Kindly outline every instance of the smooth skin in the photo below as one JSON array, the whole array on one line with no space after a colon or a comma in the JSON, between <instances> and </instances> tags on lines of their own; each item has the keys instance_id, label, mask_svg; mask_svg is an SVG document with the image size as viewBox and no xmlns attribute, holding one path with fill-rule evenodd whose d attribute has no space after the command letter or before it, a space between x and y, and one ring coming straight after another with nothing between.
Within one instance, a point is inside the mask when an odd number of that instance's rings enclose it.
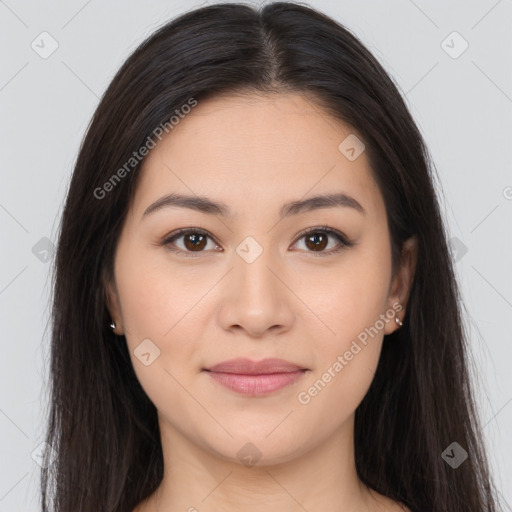
<instances>
[{"instance_id":1,"label":"smooth skin","mask_svg":"<svg viewBox=\"0 0 512 512\"><path fill-rule=\"evenodd\" d=\"M400 269L392 276L390 238L383 198L371 172L365 152L351 162L337 147L354 129L329 116L303 95L287 93L261 95L250 93L225 95L201 102L147 155L116 251L113 283L107 283L108 305L118 333L125 335L136 376L158 411L165 470L161 486L135 512L193 511L206 512L390 511L407 510L390 499L368 489L357 477L354 455L354 413L370 386L379 358L384 335L399 328L393 317L306 405L298 400L299 393L308 390L350 347L359 334L399 303L402 307L397 317L404 318L417 257L416 239L405 242ZM269 357L281 358L309 369L297 382L265 396L251 397L230 391L213 380L203 368L237 357L259 360ZM228 206L231 217L174 206L160 207L143 216L148 207L170 192L205 197ZM344 193L362 205L364 212L350 206L330 206L279 218L283 204L330 193ZM133 351L147 339L161 354L146 367ZM202 242L189 233L164 243L179 228L201 229L209 233ZM259 459L255 465L246 465L237 454L248 442ZM327 226L344 234L354 246L344 246L332 235L315 228ZM250 264L236 248L253 251L259 246L263 252ZM300 234L312 227L317 239ZM250 235L259 245L244 245Z\"/></svg>"}]
</instances>

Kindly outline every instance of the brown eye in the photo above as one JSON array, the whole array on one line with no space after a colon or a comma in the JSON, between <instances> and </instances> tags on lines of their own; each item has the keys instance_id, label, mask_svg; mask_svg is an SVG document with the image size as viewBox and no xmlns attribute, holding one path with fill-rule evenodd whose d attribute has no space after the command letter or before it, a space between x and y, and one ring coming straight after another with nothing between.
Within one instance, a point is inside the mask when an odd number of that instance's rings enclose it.
<instances>
[{"instance_id":1,"label":"brown eye","mask_svg":"<svg viewBox=\"0 0 512 512\"><path fill-rule=\"evenodd\" d=\"M198 250L198 251L202 250L206 246L206 242L207 238L205 235L194 233L183 235L184 243L185 247L189 250L194 251Z\"/></svg>"},{"instance_id":2,"label":"brown eye","mask_svg":"<svg viewBox=\"0 0 512 512\"><path fill-rule=\"evenodd\" d=\"M184 256L198 256L204 252L209 252L206 250L209 240L212 240L213 249L218 247L213 241L206 231L198 229L181 229L167 237L162 243L162 245L168 246L169 250Z\"/></svg>"},{"instance_id":3,"label":"brown eye","mask_svg":"<svg viewBox=\"0 0 512 512\"><path fill-rule=\"evenodd\" d=\"M328 238L325 233L319 232L306 235L305 239L306 241L306 246L310 249L314 251L322 251L327 246L328 242Z\"/></svg>"},{"instance_id":4,"label":"brown eye","mask_svg":"<svg viewBox=\"0 0 512 512\"><path fill-rule=\"evenodd\" d=\"M314 228L302 233L297 243L303 240L306 248L305 251L317 256L327 256L338 252L346 248L352 247L356 244L348 240L346 236L340 232L331 228L325 226L323 227ZM329 246L331 239L336 242L333 247L331 246L330 250L324 250Z\"/></svg>"},{"instance_id":5,"label":"brown eye","mask_svg":"<svg viewBox=\"0 0 512 512\"><path fill-rule=\"evenodd\" d=\"M305 240L305 251L316 256L327 256L339 252L345 248L352 247L355 243L349 241L345 235L331 228L325 227L318 227L302 233L297 243ZM199 229L188 229L184 228L175 232L164 239L161 244L168 247L168 249L180 255L194 257L210 251L207 248L209 240L213 246L209 249L218 250L222 250L213 240L213 238L206 231ZM328 250L325 249L331 244L331 240L335 242L333 247Z\"/></svg>"}]
</instances>

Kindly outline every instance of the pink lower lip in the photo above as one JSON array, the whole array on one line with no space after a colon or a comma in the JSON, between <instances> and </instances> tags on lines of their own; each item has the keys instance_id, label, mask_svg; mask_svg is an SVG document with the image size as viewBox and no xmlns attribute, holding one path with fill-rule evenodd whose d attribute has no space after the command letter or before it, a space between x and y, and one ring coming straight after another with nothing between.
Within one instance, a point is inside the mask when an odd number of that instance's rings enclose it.
<instances>
[{"instance_id":1,"label":"pink lower lip","mask_svg":"<svg viewBox=\"0 0 512 512\"><path fill-rule=\"evenodd\" d=\"M306 370L299 370L294 372L279 373L255 375L239 374L215 372L207 372L214 380L230 390L243 394L255 396L267 394L278 390L296 381L304 374Z\"/></svg>"}]
</instances>

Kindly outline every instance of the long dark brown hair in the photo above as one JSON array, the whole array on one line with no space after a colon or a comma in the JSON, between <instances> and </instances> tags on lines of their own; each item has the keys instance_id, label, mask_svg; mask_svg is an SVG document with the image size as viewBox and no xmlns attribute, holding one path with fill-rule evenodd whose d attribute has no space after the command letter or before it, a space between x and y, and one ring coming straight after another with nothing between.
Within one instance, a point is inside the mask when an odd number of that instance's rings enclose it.
<instances>
[{"instance_id":1,"label":"long dark brown hair","mask_svg":"<svg viewBox=\"0 0 512 512\"><path fill-rule=\"evenodd\" d=\"M352 126L364 138L366 152L386 205L394 268L398 265L403 242L413 235L418 239L418 262L403 327L385 338L375 378L355 414L355 451L358 476L367 486L407 505L413 512L477 512L498 510L473 397L466 336L446 232L434 188L435 169L421 135L398 90L377 60L348 29L309 6L290 2L277 2L257 8L242 4L216 4L193 10L166 24L138 47L117 73L102 98L81 145L62 216L53 279L52 329L47 438L57 458L41 474L42 509L58 512L128 512L157 489L163 477L163 459L156 410L136 378L125 343L110 330L104 285L113 275L114 252L135 187L141 161L125 166L152 134L193 97L198 102L222 93L302 93L331 116ZM468 453L468 457L456 470L442 458L442 452L455 441ZM110 181L123 166L122 180Z\"/></svg>"}]
</instances>

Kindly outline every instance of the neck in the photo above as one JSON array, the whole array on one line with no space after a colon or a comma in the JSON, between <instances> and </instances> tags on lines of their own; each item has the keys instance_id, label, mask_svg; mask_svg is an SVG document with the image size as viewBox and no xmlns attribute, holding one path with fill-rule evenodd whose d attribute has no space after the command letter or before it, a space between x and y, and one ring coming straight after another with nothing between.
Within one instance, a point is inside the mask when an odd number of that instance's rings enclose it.
<instances>
[{"instance_id":1,"label":"neck","mask_svg":"<svg viewBox=\"0 0 512 512\"><path fill-rule=\"evenodd\" d=\"M344 424L320 445L301 453L289 454L287 460L247 466L236 460L229 459L195 444L160 417L160 428L164 461L164 477L159 488L136 512L168 512L181 511L196 512L221 511L268 512L276 510L283 512L295 512L299 510L345 511L354 510L363 511L378 510L372 507L373 495L360 481L355 468L353 433L353 415Z\"/></svg>"}]
</instances>

